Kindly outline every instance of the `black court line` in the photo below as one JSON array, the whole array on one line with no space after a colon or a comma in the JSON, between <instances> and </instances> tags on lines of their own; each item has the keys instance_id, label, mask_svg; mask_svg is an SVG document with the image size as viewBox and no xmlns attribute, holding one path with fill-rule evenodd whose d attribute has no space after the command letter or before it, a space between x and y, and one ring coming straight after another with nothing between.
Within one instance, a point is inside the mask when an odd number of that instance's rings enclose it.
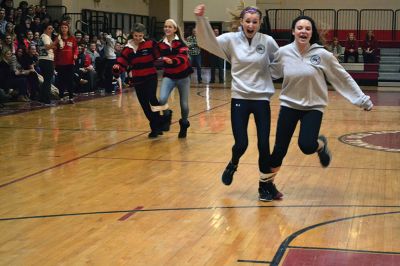
<instances>
[{"instance_id":1,"label":"black court line","mask_svg":"<svg viewBox=\"0 0 400 266\"><path fill-rule=\"evenodd\" d=\"M237 262L242 263L247 263L262 264L269 264L272 262L268 261L264 261L250 260L246 260L241 259L237 260Z\"/></svg>"},{"instance_id":2,"label":"black court line","mask_svg":"<svg viewBox=\"0 0 400 266\"><path fill-rule=\"evenodd\" d=\"M385 215L400 214L400 211L396 211L392 212L388 212L378 213L359 215L332 220L316 224L306 227L292 234L283 241L277 251L271 263L271 266L278 266L291 242L300 235L315 228L329 224L345 221L360 218Z\"/></svg>"},{"instance_id":3,"label":"black court line","mask_svg":"<svg viewBox=\"0 0 400 266\"><path fill-rule=\"evenodd\" d=\"M321 250L327 250L349 252L361 253L378 254L396 255L400 255L400 252L387 252L381 251L363 250L345 249L334 248L330 248L312 247L294 246L288 246L288 248L295 249L302 249Z\"/></svg>"},{"instance_id":4,"label":"black court line","mask_svg":"<svg viewBox=\"0 0 400 266\"><path fill-rule=\"evenodd\" d=\"M54 128L34 127L24 127L6 126L0 126L0 129L10 129L19 130L17 129L26 130L42 130L51 131L55 130L66 131L81 131L100 132L110 132L114 131L119 132L140 132L139 130L135 130L107 129L91 129L67 128Z\"/></svg>"},{"instance_id":5,"label":"black court line","mask_svg":"<svg viewBox=\"0 0 400 266\"><path fill-rule=\"evenodd\" d=\"M24 180L42 173L51 170L69 163L83 158L98 152L109 148L134 139L147 133L148 132L144 132L139 134L120 141L100 148L72 159L66 161L47 168L41 170L31 174L18 178L2 184L0 184L0 189L7 186ZM190 116L188 117L193 117L212 110L223 106L227 104L228 103L225 103L220 105L214 106L214 107L207 110L204 110L200 112ZM179 121L174 122L170 124L174 124L178 122Z\"/></svg>"},{"instance_id":6,"label":"black court line","mask_svg":"<svg viewBox=\"0 0 400 266\"><path fill-rule=\"evenodd\" d=\"M267 208L400 208L400 205L389 206L381 205L263 205L261 206L226 206L204 207L198 207L176 208L159 208L149 209L131 210L133 209L125 210L103 211L92 212L70 213L57 214L41 215L32 216L10 217L0 218L0 222L3 221L19 220L40 219L62 217L76 216L95 215L107 214L128 213L163 212L186 211L203 211L219 209L247 209L260 208L258 209ZM327 223L323 223L313 227L316 227Z\"/></svg>"}]
</instances>

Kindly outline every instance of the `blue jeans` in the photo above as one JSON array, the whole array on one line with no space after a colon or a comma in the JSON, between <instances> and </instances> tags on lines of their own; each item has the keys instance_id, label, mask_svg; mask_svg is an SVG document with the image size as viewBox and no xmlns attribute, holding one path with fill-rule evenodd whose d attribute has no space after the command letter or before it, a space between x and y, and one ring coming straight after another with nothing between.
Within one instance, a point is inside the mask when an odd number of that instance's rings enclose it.
<instances>
[{"instance_id":1,"label":"blue jeans","mask_svg":"<svg viewBox=\"0 0 400 266\"><path fill-rule=\"evenodd\" d=\"M162 83L160 91L160 105L162 105L166 104L171 93L174 88L177 87L179 92L180 99L181 115L182 119L186 120L188 118L189 110L188 102L190 85L190 78L188 75L188 77L181 79L174 80L167 77L162 78Z\"/></svg>"}]
</instances>

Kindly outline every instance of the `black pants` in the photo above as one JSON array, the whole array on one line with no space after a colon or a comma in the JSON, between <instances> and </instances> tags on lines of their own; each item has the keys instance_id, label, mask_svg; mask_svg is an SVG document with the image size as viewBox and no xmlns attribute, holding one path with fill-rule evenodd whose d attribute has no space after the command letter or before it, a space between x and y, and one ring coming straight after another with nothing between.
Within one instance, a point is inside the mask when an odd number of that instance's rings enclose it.
<instances>
[{"instance_id":1,"label":"black pants","mask_svg":"<svg viewBox=\"0 0 400 266\"><path fill-rule=\"evenodd\" d=\"M9 88L16 89L18 92L18 96L26 96L27 94L27 80L26 76L22 76L13 76L11 79L5 80L2 81L5 82L5 88Z\"/></svg>"},{"instance_id":2,"label":"black pants","mask_svg":"<svg viewBox=\"0 0 400 266\"><path fill-rule=\"evenodd\" d=\"M271 167L278 167L282 165L282 162L287 153L290 142L297 125L298 121L300 121L300 129L298 141L298 144L301 150L305 154L312 154L316 152L318 148L318 137L323 115L322 111L312 110L306 111L298 110L283 106L281 106L277 126L275 144L273 152L271 156Z\"/></svg>"},{"instance_id":3,"label":"black pants","mask_svg":"<svg viewBox=\"0 0 400 266\"><path fill-rule=\"evenodd\" d=\"M104 74L104 84L106 93L110 93L114 91L114 88L112 83L113 79L113 73L112 68L116 61L116 59L105 59Z\"/></svg>"},{"instance_id":4,"label":"black pants","mask_svg":"<svg viewBox=\"0 0 400 266\"><path fill-rule=\"evenodd\" d=\"M143 110L146 117L150 123L150 127L152 131L158 131L161 126L161 117L160 112L152 112L151 109L150 104L154 106L160 105L156 96L157 86L158 80L156 74L149 79L142 83L134 85L139 102Z\"/></svg>"},{"instance_id":5,"label":"black pants","mask_svg":"<svg viewBox=\"0 0 400 266\"><path fill-rule=\"evenodd\" d=\"M210 57L211 73L210 83L214 83L215 81L215 74L217 68L218 70L218 77L219 83L223 83L224 81L224 75L223 70L224 60L214 55L213 55Z\"/></svg>"},{"instance_id":6,"label":"black pants","mask_svg":"<svg viewBox=\"0 0 400 266\"><path fill-rule=\"evenodd\" d=\"M73 99L74 87L74 65L60 65L62 66L57 66L56 69L58 74L57 81L57 86L59 89L60 94L60 98L63 98L64 96L65 91L68 91L69 99Z\"/></svg>"},{"instance_id":7,"label":"black pants","mask_svg":"<svg viewBox=\"0 0 400 266\"><path fill-rule=\"evenodd\" d=\"M54 65L53 61L49 60L48 60L43 59L39 60L39 65L44 81L42 84L40 91L39 97L39 101L47 104L50 103L51 87L52 81L54 74Z\"/></svg>"},{"instance_id":8,"label":"black pants","mask_svg":"<svg viewBox=\"0 0 400 266\"><path fill-rule=\"evenodd\" d=\"M248 135L247 131L250 114L253 114L255 120L257 131L258 144L259 158L258 162L259 166L259 170L263 173L270 173L270 148L269 144L270 126L270 103L266 100L254 100L232 99L231 104L231 123L235 142L232 148L232 163L236 165L239 163L239 160L246 150L248 146Z\"/></svg>"}]
</instances>

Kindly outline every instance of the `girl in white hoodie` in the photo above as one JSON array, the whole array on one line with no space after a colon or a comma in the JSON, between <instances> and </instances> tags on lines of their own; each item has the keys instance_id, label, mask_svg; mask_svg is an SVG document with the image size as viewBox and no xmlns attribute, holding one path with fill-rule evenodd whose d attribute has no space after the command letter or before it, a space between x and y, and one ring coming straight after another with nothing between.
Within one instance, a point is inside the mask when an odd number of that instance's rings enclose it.
<instances>
[{"instance_id":1,"label":"girl in white hoodie","mask_svg":"<svg viewBox=\"0 0 400 266\"><path fill-rule=\"evenodd\" d=\"M237 169L240 157L244 154L248 146L248 140L247 129L250 115L253 114L257 130L259 157L258 161L260 174L259 187L259 198L262 202L280 198L283 196L276 188L271 177L269 137L270 129L270 98L275 92L268 66L273 59L273 55L278 49L278 45L272 37L258 32L260 26L262 15L260 10L254 7L245 7L240 15L241 30L220 35L216 37L209 23L204 17L205 5L198 5L195 10L197 21L196 25L198 45L212 53L230 62L232 79L231 98L231 121L233 134L235 142L232 148L232 156L222 176L222 182L226 185L230 185L233 179L233 174Z\"/></svg>"},{"instance_id":2,"label":"girl in white hoodie","mask_svg":"<svg viewBox=\"0 0 400 266\"><path fill-rule=\"evenodd\" d=\"M339 63L335 56L321 45L320 38L313 19L306 16L299 16L292 22L292 42L277 51L274 61L270 66L272 78L283 78L282 89L280 97L281 107L278 120L274 150L271 156L273 172L278 171L287 152L292 136L299 121L300 125L298 144L303 154L318 154L321 165L326 168L330 163L332 157L327 145L327 138L319 133L324 110L328 101L328 88L327 81L336 90L352 103L368 111L372 109L373 105L369 96L365 95L354 80Z\"/></svg>"}]
</instances>

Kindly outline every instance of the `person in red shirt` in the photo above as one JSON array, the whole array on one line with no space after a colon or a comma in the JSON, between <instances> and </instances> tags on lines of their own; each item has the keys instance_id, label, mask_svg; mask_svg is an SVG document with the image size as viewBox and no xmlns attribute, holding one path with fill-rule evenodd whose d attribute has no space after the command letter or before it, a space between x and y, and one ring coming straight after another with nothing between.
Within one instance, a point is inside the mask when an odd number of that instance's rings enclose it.
<instances>
[{"instance_id":1,"label":"person in red shirt","mask_svg":"<svg viewBox=\"0 0 400 266\"><path fill-rule=\"evenodd\" d=\"M74 63L77 58L78 54L78 50L77 43L75 38L70 32L70 28L69 23L65 21L60 24L60 35L56 37L59 39L59 40L57 49L55 53L55 63L57 74L58 72L57 86L60 92L60 98L63 99L65 91L68 91L68 103L74 103L73 96L74 98L74 86L73 82L74 78L73 74L74 72Z\"/></svg>"},{"instance_id":2,"label":"person in red shirt","mask_svg":"<svg viewBox=\"0 0 400 266\"><path fill-rule=\"evenodd\" d=\"M345 63L349 63L349 58L354 58L354 62L357 63L358 63L358 42L355 38L354 33L353 34L352 32L348 34L348 38L345 45L344 60Z\"/></svg>"},{"instance_id":3,"label":"person in red shirt","mask_svg":"<svg viewBox=\"0 0 400 266\"><path fill-rule=\"evenodd\" d=\"M146 29L143 24L138 23L134 25L132 32L132 37L123 49L119 57L117 57L116 63L113 67L113 71L118 74L125 72L129 69L131 69L132 82L142 109L150 123L151 133L147 136L150 138L155 138L162 134L161 126L162 122L162 118L159 112L152 112L151 106L158 106L159 104L156 95L158 79L157 76L157 72L154 63L159 56L159 52L155 41L148 39L144 39Z\"/></svg>"}]
</instances>

